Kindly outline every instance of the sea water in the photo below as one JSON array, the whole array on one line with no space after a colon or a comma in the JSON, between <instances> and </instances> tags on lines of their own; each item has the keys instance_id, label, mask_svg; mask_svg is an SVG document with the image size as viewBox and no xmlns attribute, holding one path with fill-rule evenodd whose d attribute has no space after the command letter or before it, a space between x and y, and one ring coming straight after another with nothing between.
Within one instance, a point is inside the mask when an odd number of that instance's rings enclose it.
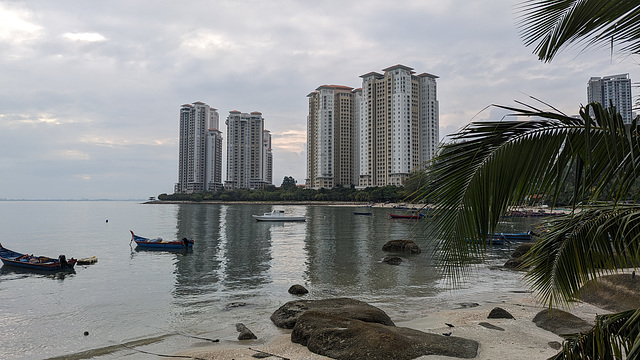
<instances>
[{"instance_id":1,"label":"sea water","mask_svg":"<svg viewBox=\"0 0 640 360\"><path fill-rule=\"evenodd\" d=\"M490 248L485 261L479 264L467 281L455 290L441 277L423 231L431 220L389 219L390 208L374 208L372 216L353 215L354 206L330 206L234 204L143 204L133 201L0 201L0 241L5 247L18 252L55 257L63 253L67 258L97 257L99 262L89 265L76 265L75 272L46 274L2 266L0 273L0 359L88 358L99 359L148 359L150 354L172 354L195 346L238 344L235 323L243 323L258 336L253 347L282 332L268 318L283 303L299 298L286 292L292 284L301 284L311 291L304 299L351 297L382 308L396 322L425 316L438 309L455 308L466 302L500 302L494 290L521 291L526 289L519 273L501 268L512 250L508 247ZM161 237L166 240L188 238L196 240L192 251L141 251L132 244L129 229L144 237ZM412 239L425 250L419 255L401 255L403 262L397 266L382 263L384 242L396 239ZM307 222L268 223L254 221L251 215L267 212L279 208L292 215L306 216ZM526 231L533 227L531 220L512 218L502 224L504 231Z\"/></svg>"}]
</instances>

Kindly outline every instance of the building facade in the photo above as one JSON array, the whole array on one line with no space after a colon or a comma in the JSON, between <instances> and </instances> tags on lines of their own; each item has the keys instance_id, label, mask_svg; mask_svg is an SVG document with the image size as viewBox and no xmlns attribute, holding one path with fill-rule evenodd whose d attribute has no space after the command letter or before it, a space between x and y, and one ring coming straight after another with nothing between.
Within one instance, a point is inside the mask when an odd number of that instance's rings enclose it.
<instances>
[{"instance_id":1,"label":"building facade","mask_svg":"<svg viewBox=\"0 0 640 360\"><path fill-rule=\"evenodd\" d=\"M603 107L608 108L612 104L621 115L625 124L631 123L633 117L632 110L633 105L632 101L631 84L631 80L628 74L615 75L602 77L591 77L587 86L587 98L589 103L594 102L600 103Z\"/></svg>"},{"instance_id":2,"label":"building facade","mask_svg":"<svg viewBox=\"0 0 640 360\"><path fill-rule=\"evenodd\" d=\"M395 185L403 185L411 172L423 169L436 153L439 140L439 106L437 98L437 76L426 73L416 75L411 67L397 65L384 69L382 73L372 72L362 75L362 88L354 89L346 86L322 85L309 95L309 114L307 120L307 172L306 187L315 189L354 185L359 187Z\"/></svg>"},{"instance_id":3,"label":"building facade","mask_svg":"<svg viewBox=\"0 0 640 360\"><path fill-rule=\"evenodd\" d=\"M219 115L217 110L202 102L182 105L180 109L180 122L178 180L174 189L174 193L191 193L207 191L216 191L222 189L222 133L218 130L219 122Z\"/></svg>"},{"instance_id":4,"label":"building facade","mask_svg":"<svg viewBox=\"0 0 640 360\"><path fill-rule=\"evenodd\" d=\"M225 189L262 189L266 185L271 183L272 175L272 157L270 149L270 134L264 130L264 120L260 112L253 112L249 114L234 110L230 112L226 120L227 130L227 177L225 184ZM268 138L265 145L265 138L268 134Z\"/></svg>"},{"instance_id":5,"label":"building facade","mask_svg":"<svg viewBox=\"0 0 640 360\"><path fill-rule=\"evenodd\" d=\"M339 85L323 85L308 95L309 101L309 114L307 118L307 178L305 183L306 187L316 189L356 185L356 173L355 169L356 157L356 131L356 93L353 88Z\"/></svg>"}]
</instances>

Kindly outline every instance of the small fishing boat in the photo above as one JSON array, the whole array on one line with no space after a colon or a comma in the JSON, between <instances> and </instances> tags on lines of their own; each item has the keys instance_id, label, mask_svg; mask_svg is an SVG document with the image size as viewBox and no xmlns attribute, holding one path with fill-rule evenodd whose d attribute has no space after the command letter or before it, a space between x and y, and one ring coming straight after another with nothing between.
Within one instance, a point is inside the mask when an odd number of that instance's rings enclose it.
<instances>
[{"instance_id":1,"label":"small fishing boat","mask_svg":"<svg viewBox=\"0 0 640 360\"><path fill-rule=\"evenodd\" d=\"M193 246L195 240L191 240L184 238L181 240L176 240L166 241L159 237L151 239L139 236L134 234L134 232L130 230L132 237L131 241L135 242L138 247L146 249L171 250L181 249L185 249Z\"/></svg>"},{"instance_id":2,"label":"small fishing boat","mask_svg":"<svg viewBox=\"0 0 640 360\"><path fill-rule=\"evenodd\" d=\"M372 215L372 213L371 206L367 206L363 207L360 207L356 208L353 212L354 215L364 215L368 216Z\"/></svg>"},{"instance_id":3,"label":"small fishing boat","mask_svg":"<svg viewBox=\"0 0 640 360\"><path fill-rule=\"evenodd\" d=\"M273 210L269 213L265 213L262 215L252 215L252 217L258 221L306 221L306 216L285 216L284 210Z\"/></svg>"},{"instance_id":4,"label":"small fishing boat","mask_svg":"<svg viewBox=\"0 0 640 360\"><path fill-rule=\"evenodd\" d=\"M37 256L19 253L5 248L0 243L0 259L4 265L19 267L36 270L53 271L69 271L73 269L77 261L73 258L67 260L65 255L61 255L57 258L52 258L44 256Z\"/></svg>"},{"instance_id":5,"label":"small fishing boat","mask_svg":"<svg viewBox=\"0 0 640 360\"><path fill-rule=\"evenodd\" d=\"M530 241L532 238L532 233L533 232L529 231L528 232L514 233L494 233L493 235L493 239L499 239L509 241Z\"/></svg>"},{"instance_id":6,"label":"small fishing boat","mask_svg":"<svg viewBox=\"0 0 640 360\"><path fill-rule=\"evenodd\" d=\"M389 216L393 219L420 219L426 216L422 213L418 212L411 212L413 213L403 214L398 214L388 213Z\"/></svg>"}]
</instances>

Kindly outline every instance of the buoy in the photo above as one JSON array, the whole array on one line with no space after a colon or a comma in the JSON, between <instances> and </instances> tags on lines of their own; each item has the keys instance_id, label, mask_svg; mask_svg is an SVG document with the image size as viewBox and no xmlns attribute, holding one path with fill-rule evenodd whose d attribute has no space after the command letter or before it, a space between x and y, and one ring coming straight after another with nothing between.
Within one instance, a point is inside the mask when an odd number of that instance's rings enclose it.
<instances>
[{"instance_id":1,"label":"buoy","mask_svg":"<svg viewBox=\"0 0 640 360\"><path fill-rule=\"evenodd\" d=\"M109 220L107 218L106 222L107 224Z\"/></svg>"},{"instance_id":2,"label":"buoy","mask_svg":"<svg viewBox=\"0 0 640 360\"><path fill-rule=\"evenodd\" d=\"M89 334L88 330L87 332L86 330L84 333L84 336L88 336Z\"/></svg>"}]
</instances>

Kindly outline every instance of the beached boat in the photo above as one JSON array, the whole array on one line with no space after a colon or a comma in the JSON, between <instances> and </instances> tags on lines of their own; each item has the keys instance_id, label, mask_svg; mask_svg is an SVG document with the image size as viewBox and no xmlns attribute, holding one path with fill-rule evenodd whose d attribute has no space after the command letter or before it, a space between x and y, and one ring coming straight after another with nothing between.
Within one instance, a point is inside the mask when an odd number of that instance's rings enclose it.
<instances>
[{"instance_id":1,"label":"beached boat","mask_svg":"<svg viewBox=\"0 0 640 360\"><path fill-rule=\"evenodd\" d=\"M176 240L166 241L159 237L151 239L143 237L136 235L130 230L132 237L131 241L136 243L138 247L146 249L169 250L174 250L185 249L193 246L195 240L191 240L184 238L181 240Z\"/></svg>"},{"instance_id":2,"label":"beached boat","mask_svg":"<svg viewBox=\"0 0 640 360\"><path fill-rule=\"evenodd\" d=\"M420 219L426 216L422 213L418 212L412 212L414 213L404 214L398 214L388 213L389 216L393 219Z\"/></svg>"},{"instance_id":3,"label":"beached boat","mask_svg":"<svg viewBox=\"0 0 640 360\"><path fill-rule=\"evenodd\" d=\"M57 258L52 258L44 256L37 256L19 253L5 248L0 243L0 258L4 265L19 267L36 270L51 271L69 271L73 269L77 261L73 258L67 260L65 255L61 255Z\"/></svg>"},{"instance_id":4,"label":"beached boat","mask_svg":"<svg viewBox=\"0 0 640 360\"><path fill-rule=\"evenodd\" d=\"M252 217L258 221L306 221L306 217L302 216L285 216L284 210L273 210L269 213L265 213L262 215L252 215Z\"/></svg>"}]
</instances>

